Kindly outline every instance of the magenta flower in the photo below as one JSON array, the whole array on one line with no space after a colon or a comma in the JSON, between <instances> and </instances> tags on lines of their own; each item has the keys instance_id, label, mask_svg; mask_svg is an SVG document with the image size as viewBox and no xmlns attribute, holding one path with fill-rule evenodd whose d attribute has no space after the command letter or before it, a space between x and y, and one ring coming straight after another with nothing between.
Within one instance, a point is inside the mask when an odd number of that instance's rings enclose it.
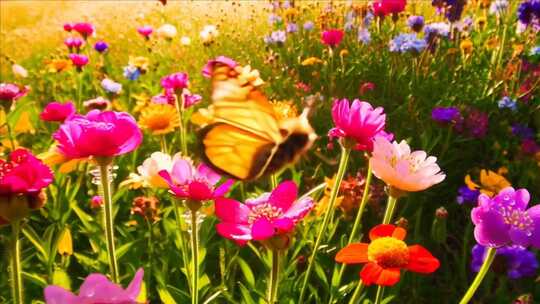
<instances>
[{"instance_id":1,"label":"magenta flower","mask_svg":"<svg viewBox=\"0 0 540 304\"><path fill-rule=\"evenodd\" d=\"M87 56L73 53L68 55L74 65L79 69L80 69L85 66L88 62L89 60Z\"/></svg>"},{"instance_id":2,"label":"magenta flower","mask_svg":"<svg viewBox=\"0 0 540 304\"><path fill-rule=\"evenodd\" d=\"M342 30L338 29L330 29L323 32L322 31L321 38L321 42L326 45L331 47L335 47L340 44L344 36L344 32Z\"/></svg>"},{"instance_id":3,"label":"magenta flower","mask_svg":"<svg viewBox=\"0 0 540 304\"><path fill-rule=\"evenodd\" d=\"M75 114L68 118L60 127L58 131L53 134L53 138L57 141L60 152L70 159L90 157L111 157L128 153L136 149L140 144L142 140L142 133L133 117L129 114L124 112L120 112L92 110L85 115Z\"/></svg>"},{"instance_id":4,"label":"magenta flower","mask_svg":"<svg viewBox=\"0 0 540 304\"><path fill-rule=\"evenodd\" d=\"M84 39L87 39L87 37L93 34L95 30L93 25L91 23L79 22L80 23L75 23L73 26L73 30L77 31Z\"/></svg>"},{"instance_id":5,"label":"magenta flower","mask_svg":"<svg viewBox=\"0 0 540 304\"><path fill-rule=\"evenodd\" d=\"M37 159L31 152L25 149L20 148L12 151L8 161L0 159L0 197L3 197L16 194L36 194L44 188L48 186L53 180L53 176L50 168L43 164L41 160Z\"/></svg>"},{"instance_id":6,"label":"magenta flower","mask_svg":"<svg viewBox=\"0 0 540 304\"><path fill-rule=\"evenodd\" d=\"M238 66L237 62L230 58L225 56L219 56L216 58L208 61L206 65L203 68L202 73L204 77L209 78L211 77L213 71L214 65L219 64L225 65L234 68Z\"/></svg>"},{"instance_id":7,"label":"magenta flower","mask_svg":"<svg viewBox=\"0 0 540 304\"><path fill-rule=\"evenodd\" d=\"M69 37L64 40L64 43L68 48L71 52L75 47L75 49L79 50L84 43L84 41L83 40L77 37Z\"/></svg>"},{"instance_id":8,"label":"magenta flower","mask_svg":"<svg viewBox=\"0 0 540 304\"><path fill-rule=\"evenodd\" d=\"M184 108L188 108L198 103L202 100L202 96L197 94L191 94L189 91L185 90L184 91L182 94L182 95L184 99Z\"/></svg>"},{"instance_id":9,"label":"magenta flower","mask_svg":"<svg viewBox=\"0 0 540 304\"><path fill-rule=\"evenodd\" d=\"M373 151L373 141L376 136L382 136L390 140L394 137L384 131L386 115L382 112L385 110L381 107L373 109L372 105L367 102L356 99L349 106L349 100L345 99L340 100L336 98L332 110L332 116L335 126L327 133L331 140L336 137L352 140L355 145L353 149L363 151Z\"/></svg>"},{"instance_id":10,"label":"magenta flower","mask_svg":"<svg viewBox=\"0 0 540 304\"><path fill-rule=\"evenodd\" d=\"M63 103L58 102L54 101L47 104L47 105L44 109L40 114L40 119L44 121L62 122L76 112L75 105L70 101Z\"/></svg>"},{"instance_id":11,"label":"magenta flower","mask_svg":"<svg viewBox=\"0 0 540 304\"><path fill-rule=\"evenodd\" d=\"M63 25L63 29L68 32L71 32L73 29L73 24L71 23L66 23Z\"/></svg>"},{"instance_id":12,"label":"magenta flower","mask_svg":"<svg viewBox=\"0 0 540 304\"><path fill-rule=\"evenodd\" d=\"M216 215L221 221L216 227L218 233L224 237L233 240L239 245L243 245L252 240L262 241L280 235L284 235L293 231L296 224L306 216L314 206L313 198L307 197L297 200L297 194L298 190L296 184L291 181L284 181L270 193L265 193L257 198L248 200L243 204L235 200L226 198L220 198L216 199L215 208Z\"/></svg>"},{"instance_id":13,"label":"magenta flower","mask_svg":"<svg viewBox=\"0 0 540 304\"><path fill-rule=\"evenodd\" d=\"M98 273L90 274L85 280L81 286L79 292L79 296L58 286L52 285L47 286L44 291L46 304L78 304L95 303L118 304L137 304L137 297L140 294L144 271L141 267L136 273L133 279L129 285L125 290L120 286L109 281L106 276Z\"/></svg>"},{"instance_id":14,"label":"magenta flower","mask_svg":"<svg viewBox=\"0 0 540 304\"><path fill-rule=\"evenodd\" d=\"M380 0L373 3L373 7L374 15L379 17L383 17L386 15L393 14L397 14L405 10L406 2L406 0Z\"/></svg>"},{"instance_id":15,"label":"magenta flower","mask_svg":"<svg viewBox=\"0 0 540 304\"><path fill-rule=\"evenodd\" d=\"M30 89L28 86L21 87L15 84L9 83L0 83L0 99L1 101L5 101L12 102L17 100L18 99L27 95Z\"/></svg>"},{"instance_id":16,"label":"magenta flower","mask_svg":"<svg viewBox=\"0 0 540 304\"><path fill-rule=\"evenodd\" d=\"M217 184L222 177L210 168L202 163L196 167L192 164L191 160L186 158L179 158L174 161L171 172L164 170L159 171L159 175L166 181L171 191L176 197L196 201L206 201L221 197L228 192L234 181L230 179L216 187Z\"/></svg>"},{"instance_id":17,"label":"magenta flower","mask_svg":"<svg viewBox=\"0 0 540 304\"><path fill-rule=\"evenodd\" d=\"M161 86L165 89L171 89L175 91L181 91L188 86L189 82L188 76L187 74L182 72L177 72L179 73L174 73L161 78Z\"/></svg>"},{"instance_id":18,"label":"magenta flower","mask_svg":"<svg viewBox=\"0 0 540 304\"><path fill-rule=\"evenodd\" d=\"M540 248L540 205L536 205L528 209L526 209L530 199L530 193L525 189L521 189L515 190L511 187L507 187L498 193L495 197L491 198L485 194L481 194L478 199L478 207L474 208L471 213L472 220L475 225L474 235L478 243L484 246L496 248L501 246L514 245L525 247L532 245L533 247Z\"/></svg>"},{"instance_id":19,"label":"magenta flower","mask_svg":"<svg viewBox=\"0 0 540 304\"><path fill-rule=\"evenodd\" d=\"M140 27L137 29L138 33L147 39L149 38L149 37L153 32L153 28L150 26L147 25Z\"/></svg>"}]
</instances>

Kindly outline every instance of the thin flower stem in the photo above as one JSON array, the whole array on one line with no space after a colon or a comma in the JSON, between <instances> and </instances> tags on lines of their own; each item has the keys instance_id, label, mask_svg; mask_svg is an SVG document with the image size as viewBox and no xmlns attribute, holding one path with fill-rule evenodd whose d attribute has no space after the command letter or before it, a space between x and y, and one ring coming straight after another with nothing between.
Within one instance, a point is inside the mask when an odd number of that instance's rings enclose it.
<instances>
[{"instance_id":1,"label":"thin flower stem","mask_svg":"<svg viewBox=\"0 0 540 304\"><path fill-rule=\"evenodd\" d=\"M80 111L82 111L82 95L83 77L83 73L84 72L80 71L78 73L78 84L77 105L77 109Z\"/></svg>"},{"instance_id":2,"label":"thin flower stem","mask_svg":"<svg viewBox=\"0 0 540 304\"><path fill-rule=\"evenodd\" d=\"M277 174L273 174L269 176L271 177L270 178L271 188L274 189L277 187L278 183L278 176Z\"/></svg>"},{"instance_id":3,"label":"thin flower stem","mask_svg":"<svg viewBox=\"0 0 540 304\"><path fill-rule=\"evenodd\" d=\"M279 282L280 262L280 252L276 249L272 249L271 254L272 262L272 266L270 274L268 289L268 303L271 304L277 303L277 298Z\"/></svg>"},{"instance_id":4,"label":"thin flower stem","mask_svg":"<svg viewBox=\"0 0 540 304\"><path fill-rule=\"evenodd\" d=\"M306 289L314 264L316 255L321 242L328 225L330 219L331 211L334 209L336 200L338 195L340 186L346 171L349 157L351 149L342 147L340 161L334 184L332 188L328 204L326 208L324 217L323 222L319 229L317 237L313 248L312 253L308 261L308 267L306 271L300 294L298 302L299 304L303 303L305 293Z\"/></svg>"},{"instance_id":5,"label":"thin flower stem","mask_svg":"<svg viewBox=\"0 0 540 304\"><path fill-rule=\"evenodd\" d=\"M152 281L153 261L153 244L153 230L152 226L151 219L146 219L147 227L149 234L148 241L147 245L149 254L148 255L148 267L147 282L148 290L152 290Z\"/></svg>"},{"instance_id":6,"label":"thin flower stem","mask_svg":"<svg viewBox=\"0 0 540 304\"><path fill-rule=\"evenodd\" d=\"M183 115L184 109L184 98L182 93L178 94L177 93L176 103L175 103L177 111L179 115L180 123L179 127L180 129L179 136L182 155L187 156L187 151L186 132L186 128Z\"/></svg>"},{"instance_id":7,"label":"thin flower stem","mask_svg":"<svg viewBox=\"0 0 540 304\"><path fill-rule=\"evenodd\" d=\"M164 153L168 153L168 151L166 139L165 135L161 135L160 137L160 141L161 151Z\"/></svg>"},{"instance_id":8,"label":"thin flower stem","mask_svg":"<svg viewBox=\"0 0 540 304\"><path fill-rule=\"evenodd\" d=\"M102 182L102 188L104 204L105 233L106 238L109 263L111 278L113 282L117 283L119 282L118 269L116 257L114 237L114 225L112 200L110 180L109 179L109 165L105 165L101 164L103 165L99 165L101 182Z\"/></svg>"},{"instance_id":9,"label":"thin flower stem","mask_svg":"<svg viewBox=\"0 0 540 304\"><path fill-rule=\"evenodd\" d=\"M364 285L363 286L363 282L360 278L358 285L357 285L353 294L349 302L349 304L355 304L359 303L361 293L363 289Z\"/></svg>"},{"instance_id":10,"label":"thin flower stem","mask_svg":"<svg viewBox=\"0 0 540 304\"><path fill-rule=\"evenodd\" d=\"M377 290L376 297L374 304L380 304L383 298L384 290L384 286L381 286L379 285Z\"/></svg>"},{"instance_id":11,"label":"thin flower stem","mask_svg":"<svg viewBox=\"0 0 540 304\"><path fill-rule=\"evenodd\" d=\"M192 294L191 296L192 300L192 304L198 304L198 292L199 294L198 285L198 253L199 255L198 246L198 232L197 225L198 227L197 218L197 211L191 210L191 242L192 264Z\"/></svg>"},{"instance_id":12,"label":"thin flower stem","mask_svg":"<svg viewBox=\"0 0 540 304\"><path fill-rule=\"evenodd\" d=\"M182 224L181 214L179 208L180 202L176 201L174 203L173 201L174 207L175 219L178 227L177 232L178 243L179 243L184 267L187 269L188 262L187 251L185 250L186 246L186 242L185 237L183 233ZM192 286L191 273L188 271L186 271L186 275L189 289L192 290Z\"/></svg>"},{"instance_id":13,"label":"thin flower stem","mask_svg":"<svg viewBox=\"0 0 540 304\"><path fill-rule=\"evenodd\" d=\"M487 273L495 257L496 253L496 249L489 247L487 251L485 259L481 267L474 280L465 294L459 303L460 304L467 304L471 299Z\"/></svg>"},{"instance_id":14,"label":"thin flower stem","mask_svg":"<svg viewBox=\"0 0 540 304\"><path fill-rule=\"evenodd\" d=\"M359 229L361 225L360 225L363 212L369 196L369 191L371 183L372 175L372 169L371 164L368 160L368 166L366 179L363 193L358 211L356 217L351 233L348 240L347 245L351 244L355 239ZM333 288L339 288L343 274L346 268L347 264L342 264L339 271L338 277L334 284ZM333 292L328 303L332 303L334 296Z\"/></svg>"},{"instance_id":15,"label":"thin flower stem","mask_svg":"<svg viewBox=\"0 0 540 304\"><path fill-rule=\"evenodd\" d=\"M11 222L12 234L12 243L11 262L12 260L11 271L12 279L11 279L13 303L18 304L24 303L23 296L23 291L22 278L21 276L22 272L20 258L20 243L19 236L21 229L21 220L14 220Z\"/></svg>"},{"instance_id":16,"label":"thin flower stem","mask_svg":"<svg viewBox=\"0 0 540 304\"><path fill-rule=\"evenodd\" d=\"M394 213L397 200L397 197L395 197L391 195L389 195L386 209L383 220L382 224L389 224L391 221Z\"/></svg>"}]
</instances>

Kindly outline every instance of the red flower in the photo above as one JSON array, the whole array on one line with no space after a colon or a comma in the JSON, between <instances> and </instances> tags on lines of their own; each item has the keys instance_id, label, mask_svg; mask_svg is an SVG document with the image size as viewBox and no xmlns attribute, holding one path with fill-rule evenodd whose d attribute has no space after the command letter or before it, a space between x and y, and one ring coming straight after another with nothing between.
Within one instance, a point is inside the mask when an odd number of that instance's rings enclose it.
<instances>
[{"instance_id":1,"label":"red flower","mask_svg":"<svg viewBox=\"0 0 540 304\"><path fill-rule=\"evenodd\" d=\"M381 224L370 230L369 237L372 243L353 243L342 249L338 253L335 258L337 262L349 264L366 263L359 275L366 286L374 284L384 286L391 286L396 284L400 279L400 270L403 268L410 271L426 274L434 272L440 265L439 261L426 249L419 245L407 246L403 240L406 235L406 230L402 228L389 224Z\"/></svg>"},{"instance_id":2,"label":"red flower","mask_svg":"<svg viewBox=\"0 0 540 304\"><path fill-rule=\"evenodd\" d=\"M344 32L342 30L338 29L330 29L323 32L322 31L321 38L321 42L326 45L333 47L334 47L340 44L344 36Z\"/></svg>"},{"instance_id":3,"label":"red flower","mask_svg":"<svg viewBox=\"0 0 540 304\"><path fill-rule=\"evenodd\" d=\"M397 14L405 10L406 2L406 0L380 0L378 1L373 3L373 11L374 15L379 17L383 17L390 14Z\"/></svg>"},{"instance_id":4,"label":"red flower","mask_svg":"<svg viewBox=\"0 0 540 304\"><path fill-rule=\"evenodd\" d=\"M54 101L49 103L40 114L40 119L44 121L62 122L72 115L76 113L75 105L71 102L62 103Z\"/></svg>"}]
</instances>

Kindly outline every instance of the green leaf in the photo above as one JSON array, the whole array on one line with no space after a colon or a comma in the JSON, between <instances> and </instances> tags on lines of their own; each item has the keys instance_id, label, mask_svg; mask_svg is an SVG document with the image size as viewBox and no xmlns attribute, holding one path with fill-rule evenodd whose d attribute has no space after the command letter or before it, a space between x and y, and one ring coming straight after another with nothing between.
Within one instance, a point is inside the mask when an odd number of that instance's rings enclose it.
<instances>
[{"instance_id":1,"label":"green leaf","mask_svg":"<svg viewBox=\"0 0 540 304\"><path fill-rule=\"evenodd\" d=\"M32 282L42 288L45 288L48 284L46 280L44 279L42 275L40 275L32 273L22 272L22 275L24 279Z\"/></svg>"},{"instance_id":2,"label":"green leaf","mask_svg":"<svg viewBox=\"0 0 540 304\"><path fill-rule=\"evenodd\" d=\"M47 261L49 257L48 253L43 245L41 240L35 231L29 225L25 225L22 230L22 231L25 236L35 247L40 253L41 254L40 259L44 260L42 261Z\"/></svg>"},{"instance_id":3,"label":"green leaf","mask_svg":"<svg viewBox=\"0 0 540 304\"><path fill-rule=\"evenodd\" d=\"M62 269L60 268L56 268L53 273L52 280L53 285L56 285L64 288L68 290L71 290L71 281L68 274Z\"/></svg>"},{"instance_id":4,"label":"green leaf","mask_svg":"<svg viewBox=\"0 0 540 304\"><path fill-rule=\"evenodd\" d=\"M246 281L249 285L250 286L255 286L255 280L254 275L251 269L247 263L241 258L238 257L236 260L238 265L240 268L246 280Z\"/></svg>"},{"instance_id":5,"label":"green leaf","mask_svg":"<svg viewBox=\"0 0 540 304\"><path fill-rule=\"evenodd\" d=\"M157 289L160 299L164 304L176 304L176 302L172 296L166 288L161 286L158 286Z\"/></svg>"},{"instance_id":6,"label":"green leaf","mask_svg":"<svg viewBox=\"0 0 540 304\"><path fill-rule=\"evenodd\" d=\"M118 248L116 251L117 259L120 259L132 246L136 244L139 240L134 240L136 241L133 241L126 243L119 247Z\"/></svg>"}]
</instances>

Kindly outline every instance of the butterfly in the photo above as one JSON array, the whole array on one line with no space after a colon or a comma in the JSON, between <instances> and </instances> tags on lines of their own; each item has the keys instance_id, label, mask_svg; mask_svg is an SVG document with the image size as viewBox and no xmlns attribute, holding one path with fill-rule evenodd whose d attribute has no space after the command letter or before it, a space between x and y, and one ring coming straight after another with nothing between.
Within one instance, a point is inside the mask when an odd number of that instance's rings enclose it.
<instances>
[{"instance_id":1,"label":"butterfly","mask_svg":"<svg viewBox=\"0 0 540 304\"><path fill-rule=\"evenodd\" d=\"M215 170L240 180L253 180L278 171L286 165L296 162L300 156L310 148L317 137L307 118L309 106L298 117L283 117L275 110L274 106L261 91L260 86L264 83L259 77L258 71L252 70L249 66L243 67L237 66L232 59L227 61L214 60L207 73L212 82L211 106L205 111L208 118L206 126L200 132L203 160Z\"/></svg>"}]
</instances>

